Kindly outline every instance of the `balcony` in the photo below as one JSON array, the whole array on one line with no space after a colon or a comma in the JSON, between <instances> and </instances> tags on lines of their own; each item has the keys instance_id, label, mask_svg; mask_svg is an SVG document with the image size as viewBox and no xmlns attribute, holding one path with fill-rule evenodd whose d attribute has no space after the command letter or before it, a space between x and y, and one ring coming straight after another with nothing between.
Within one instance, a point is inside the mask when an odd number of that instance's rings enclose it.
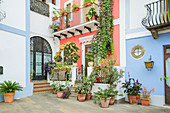
<instances>
[{"instance_id":1,"label":"balcony","mask_svg":"<svg viewBox=\"0 0 170 113\"><path fill-rule=\"evenodd\" d=\"M72 11L69 13L67 13L64 17L64 13L63 16L58 17L58 19L54 21L53 20L53 25L57 25L57 27L58 28L54 29L54 33L53 34L54 36L60 38L58 39L67 38L69 36L75 36L76 33L81 34L85 33L84 32L85 29L87 32L91 32L96 29L99 23L97 20L98 20L99 10L98 4L97 4L93 2L90 6L86 7L79 8L77 11L72 10L73 8L71 9ZM89 12L90 11L95 12L96 16L91 16L87 15Z\"/></svg>"},{"instance_id":2,"label":"balcony","mask_svg":"<svg viewBox=\"0 0 170 113\"><path fill-rule=\"evenodd\" d=\"M158 39L159 37L159 36L158 32L161 31L165 30L170 28L170 0L158 0L160 1L153 2L149 4L145 5L145 6L147 10L147 15L142 21L143 26L145 26L151 33L154 39Z\"/></svg>"},{"instance_id":3,"label":"balcony","mask_svg":"<svg viewBox=\"0 0 170 113\"><path fill-rule=\"evenodd\" d=\"M30 0L30 10L45 16L49 17L49 5L43 2L36 0Z\"/></svg>"}]
</instances>

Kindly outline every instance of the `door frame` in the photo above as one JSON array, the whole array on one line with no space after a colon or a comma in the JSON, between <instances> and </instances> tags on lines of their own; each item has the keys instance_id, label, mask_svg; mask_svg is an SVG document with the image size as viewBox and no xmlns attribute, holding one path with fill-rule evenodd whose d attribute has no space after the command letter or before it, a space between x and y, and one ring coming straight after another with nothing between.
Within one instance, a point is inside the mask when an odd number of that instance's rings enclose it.
<instances>
[{"instance_id":1,"label":"door frame","mask_svg":"<svg viewBox=\"0 0 170 113\"><path fill-rule=\"evenodd\" d=\"M42 37L38 36L34 36L30 38L31 41L31 38L34 38L33 43L33 48L34 48L33 51L29 51L32 52L33 56L33 63L32 61L33 65L32 63L33 67L33 70L36 71L36 53L38 52L42 53L42 63L41 61L42 65L42 76L36 76L35 72L34 74L33 72L33 80L47 80L47 75L45 72L45 76L44 74L43 76L45 67L44 62L44 53L48 53L46 52L44 52L44 48L43 44L44 46L44 41L47 42L50 47L51 53L48 54L51 54L51 60L52 62L53 52L52 54L52 49L50 44L47 40ZM36 38L41 38L42 43L41 41L42 51L38 51L34 50L36 48L35 45L37 43L36 40L37 42Z\"/></svg>"},{"instance_id":2,"label":"door frame","mask_svg":"<svg viewBox=\"0 0 170 113\"><path fill-rule=\"evenodd\" d=\"M170 45L166 45L168 46L164 46L164 77L166 77L166 60L168 56L169 58L170 54L170 53L166 53L166 49L169 48L170 48ZM166 97L167 99L166 92L166 80L164 80L164 84L165 90L164 88L165 92L165 104L170 104L170 102L167 102L167 101Z\"/></svg>"}]
</instances>

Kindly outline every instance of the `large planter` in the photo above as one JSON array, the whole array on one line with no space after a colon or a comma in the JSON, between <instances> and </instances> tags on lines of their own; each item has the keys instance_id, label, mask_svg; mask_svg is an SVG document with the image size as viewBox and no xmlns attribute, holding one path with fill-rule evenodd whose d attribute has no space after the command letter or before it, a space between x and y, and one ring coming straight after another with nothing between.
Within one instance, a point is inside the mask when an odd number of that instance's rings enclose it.
<instances>
[{"instance_id":1,"label":"large planter","mask_svg":"<svg viewBox=\"0 0 170 113\"><path fill-rule=\"evenodd\" d=\"M101 98L101 107L104 108L108 108L109 106L110 98L107 98L105 102L105 98Z\"/></svg>"},{"instance_id":2,"label":"large planter","mask_svg":"<svg viewBox=\"0 0 170 113\"><path fill-rule=\"evenodd\" d=\"M149 106L150 104L150 102L151 98L141 98L141 104L144 106Z\"/></svg>"},{"instance_id":3,"label":"large planter","mask_svg":"<svg viewBox=\"0 0 170 113\"><path fill-rule=\"evenodd\" d=\"M57 96L58 98L62 98L64 91L57 91Z\"/></svg>"},{"instance_id":4,"label":"large planter","mask_svg":"<svg viewBox=\"0 0 170 113\"><path fill-rule=\"evenodd\" d=\"M88 94L86 98L88 100L92 99L91 98L91 95L93 94Z\"/></svg>"},{"instance_id":5,"label":"large planter","mask_svg":"<svg viewBox=\"0 0 170 113\"><path fill-rule=\"evenodd\" d=\"M11 103L15 100L14 99L15 92L10 92L12 93L5 93L4 96L5 103Z\"/></svg>"},{"instance_id":6,"label":"large planter","mask_svg":"<svg viewBox=\"0 0 170 113\"><path fill-rule=\"evenodd\" d=\"M93 67L94 62L93 64L93 62L88 62L88 65L89 67Z\"/></svg>"},{"instance_id":7,"label":"large planter","mask_svg":"<svg viewBox=\"0 0 170 113\"><path fill-rule=\"evenodd\" d=\"M73 67L77 67L78 64L77 63L73 63Z\"/></svg>"},{"instance_id":8,"label":"large planter","mask_svg":"<svg viewBox=\"0 0 170 113\"><path fill-rule=\"evenodd\" d=\"M84 102L86 98L86 94L77 94L78 98L78 99L80 102Z\"/></svg>"},{"instance_id":9,"label":"large planter","mask_svg":"<svg viewBox=\"0 0 170 113\"><path fill-rule=\"evenodd\" d=\"M115 96L111 98L109 104L110 105L114 105L115 97Z\"/></svg>"}]
</instances>

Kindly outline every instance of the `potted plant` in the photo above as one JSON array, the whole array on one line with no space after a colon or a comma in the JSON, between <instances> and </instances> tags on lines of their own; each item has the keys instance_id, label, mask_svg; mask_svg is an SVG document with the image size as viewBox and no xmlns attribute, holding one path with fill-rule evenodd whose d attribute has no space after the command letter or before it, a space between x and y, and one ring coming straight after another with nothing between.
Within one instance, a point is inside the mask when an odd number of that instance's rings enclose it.
<instances>
[{"instance_id":1,"label":"potted plant","mask_svg":"<svg viewBox=\"0 0 170 113\"><path fill-rule=\"evenodd\" d=\"M64 85L59 84L56 88L57 93L57 97L60 98L64 97L63 96L64 91L65 87Z\"/></svg>"},{"instance_id":2,"label":"potted plant","mask_svg":"<svg viewBox=\"0 0 170 113\"><path fill-rule=\"evenodd\" d=\"M86 53L86 57L85 58L89 61L88 64L89 67L93 67L94 56L94 52L93 51L89 51Z\"/></svg>"},{"instance_id":3,"label":"potted plant","mask_svg":"<svg viewBox=\"0 0 170 113\"><path fill-rule=\"evenodd\" d=\"M4 81L4 83L0 83L0 94L3 94L4 96L5 103L12 103L14 100L15 91L24 91L22 89L24 88L20 86L19 83L14 82L13 84L11 81Z\"/></svg>"},{"instance_id":4,"label":"potted plant","mask_svg":"<svg viewBox=\"0 0 170 113\"><path fill-rule=\"evenodd\" d=\"M100 90L97 92L95 92L95 98L96 96L95 101L96 104L97 99L101 105L100 107L104 108L108 108L109 107L110 97L109 98L110 93L111 93L109 89L104 89L104 90L99 87L98 89Z\"/></svg>"},{"instance_id":5,"label":"potted plant","mask_svg":"<svg viewBox=\"0 0 170 113\"><path fill-rule=\"evenodd\" d=\"M77 67L77 62L80 57L77 53L76 54L75 52L71 54L71 61L73 61L73 67Z\"/></svg>"},{"instance_id":6,"label":"potted plant","mask_svg":"<svg viewBox=\"0 0 170 113\"><path fill-rule=\"evenodd\" d=\"M78 100L81 102L85 101L87 94L89 97L87 98L92 98L88 95L90 95L90 85L89 81L85 75L82 75L82 79L80 81L81 84L75 89L75 92L79 93L77 94L78 96Z\"/></svg>"},{"instance_id":7,"label":"potted plant","mask_svg":"<svg viewBox=\"0 0 170 113\"><path fill-rule=\"evenodd\" d=\"M75 90L76 93L77 91L77 98L80 102L84 102L86 98L86 90L85 85L84 87L81 83L81 85L77 86Z\"/></svg>"},{"instance_id":8,"label":"potted plant","mask_svg":"<svg viewBox=\"0 0 170 113\"><path fill-rule=\"evenodd\" d=\"M60 24L54 24L54 23L48 27L53 30L55 31L53 32L56 32L60 30L61 28L60 29Z\"/></svg>"},{"instance_id":9,"label":"potted plant","mask_svg":"<svg viewBox=\"0 0 170 113\"><path fill-rule=\"evenodd\" d=\"M133 82L132 86L133 84L131 92L132 96L131 99L132 97L132 104L133 104L137 105L139 101L140 97L140 90L142 90L141 86L143 85L137 81L139 80L134 81L136 80L134 79L132 79L134 83Z\"/></svg>"},{"instance_id":10,"label":"potted plant","mask_svg":"<svg viewBox=\"0 0 170 113\"><path fill-rule=\"evenodd\" d=\"M56 85L54 83L52 84L53 94L57 94L56 87Z\"/></svg>"},{"instance_id":11,"label":"potted plant","mask_svg":"<svg viewBox=\"0 0 170 113\"><path fill-rule=\"evenodd\" d=\"M54 21L58 19L56 11L53 11L54 18L53 16L52 19Z\"/></svg>"},{"instance_id":12,"label":"potted plant","mask_svg":"<svg viewBox=\"0 0 170 113\"><path fill-rule=\"evenodd\" d=\"M63 16L67 16L68 14L67 10L68 9L64 8L59 10L62 11L59 13Z\"/></svg>"},{"instance_id":13,"label":"potted plant","mask_svg":"<svg viewBox=\"0 0 170 113\"><path fill-rule=\"evenodd\" d=\"M84 7L87 7L92 5L92 2L96 1L94 0L84 0Z\"/></svg>"},{"instance_id":14,"label":"potted plant","mask_svg":"<svg viewBox=\"0 0 170 113\"><path fill-rule=\"evenodd\" d=\"M35 70L31 70L30 73L30 82L32 82L34 71Z\"/></svg>"},{"instance_id":15,"label":"potted plant","mask_svg":"<svg viewBox=\"0 0 170 113\"><path fill-rule=\"evenodd\" d=\"M97 19L98 15L97 17L97 13L95 9L96 8L91 8L87 14L86 13L86 17L88 17L89 21L91 19L92 20Z\"/></svg>"},{"instance_id":16,"label":"potted plant","mask_svg":"<svg viewBox=\"0 0 170 113\"><path fill-rule=\"evenodd\" d=\"M59 65L62 60L62 57L60 56L61 52L62 51L58 51L55 56L54 59L57 65L59 62Z\"/></svg>"},{"instance_id":17,"label":"potted plant","mask_svg":"<svg viewBox=\"0 0 170 113\"><path fill-rule=\"evenodd\" d=\"M72 11L75 12L79 11L79 7L75 4L73 4L72 7Z\"/></svg>"},{"instance_id":18,"label":"potted plant","mask_svg":"<svg viewBox=\"0 0 170 113\"><path fill-rule=\"evenodd\" d=\"M142 91L143 95L142 93L141 104L144 106L149 106L151 98L150 97L151 92L154 92L155 91L154 87L152 90L148 91L147 88L144 88Z\"/></svg>"},{"instance_id":19,"label":"potted plant","mask_svg":"<svg viewBox=\"0 0 170 113\"><path fill-rule=\"evenodd\" d=\"M109 105L114 105L115 98L118 94L118 91L114 91L113 88L110 88L111 92L110 90L110 96L109 94L110 100Z\"/></svg>"}]
</instances>

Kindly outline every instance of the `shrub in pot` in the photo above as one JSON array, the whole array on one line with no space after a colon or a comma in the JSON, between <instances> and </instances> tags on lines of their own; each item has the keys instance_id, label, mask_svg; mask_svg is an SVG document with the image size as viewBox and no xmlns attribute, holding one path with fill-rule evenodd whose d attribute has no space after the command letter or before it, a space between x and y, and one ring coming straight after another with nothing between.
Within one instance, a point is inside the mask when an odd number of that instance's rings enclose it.
<instances>
[{"instance_id":1,"label":"shrub in pot","mask_svg":"<svg viewBox=\"0 0 170 113\"><path fill-rule=\"evenodd\" d=\"M85 85L84 87L81 83L81 85L77 86L75 90L76 93L77 91L77 99L81 102L85 101L86 97L86 90Z\"/></svg>"},{"instance_id":2,"label":"shrub in pot","mask_svg":"<svg viewBox=\"0 0 170 113\"><path fill-rule=\"evenodd\" d=\"M110 90L111 90L110 93L109 97L111 98L109 104L109 105L113 105L115 100L115 98L118 94L118 91L114 91L111 87Z\"/></svg>"},{"instance_id":3,"label":"shrub in pot","mask_svg":"<svg viewBox=\"0 0 170 113\"><path fill-rule=\"evenodd\" d=\"M56 85L54 83L52 84L53 94L57 94L56 87Z\"/></svg>"},{"instance_id":4,"label":"shrub in pot","mask_svg":"<svg viewBox=\"0 0 170 113\"><path fill-rule=\"evenodd\" d=\"M71 61L73 61L73 67L77 67L78 63L77 65L77 62L80 57L76 52L72 54L71 55Z\"/></svg>"},{"instance_id":5,"label":"shrub in pot","mask_svg":"<svg viewBox=\"0 0 170 113\"><path fill-rule=\"evenodd\" d=\"M95 95L95 104L98 100L99 104L101 104L100 108L101 107L104 108L108 108L109 107L110 99L112 98L109 97L110 93L111 93L109 89L104 89L104 90L99 87L99 89L98 87L99 91L94 93Z\"/></svg>"},{"instance_id":6,"label":"shrub in pot","mask_svg":"<svg viewBox=\"0 0 170 113\"><path fill-rule=\"evenodd\" d=\"M0 94L3 94L4 96L5 103L12 103L14 100L15 91L24 91L22 89L24 88L20 86L19 83L14 82L13 84L11 81L4 81L4 83L0 83Z\"/></svg>"},{"instance_id":7,"label":"shrub in pot","mask_svg":"<svg viewBox=\"0 0 170 113\"><path fill-rule=\"evenodd\" d=\"M154 87L152 90L148 91L147 88L145 88L142 90L142 94L141 103L143 106L149 106L150 104L150 100L151 100L150 96L151 92L154 92L155 91Z\"/></svg>"},{"instance_id":8,"label":"shrub in pot","mask_svg":"<svg viewBox=\"0 0 170 113\"><path fill-rule=\"evenodd\" d=\"M85 57L88 61L88 65L89 67L93 67L93 62L95 57L94 56L94 52L93 51L89 51L86 53L86 57Z\"/></svg>"},{"instance_id":9,"label":"shrub in pot","mask_svg":"<svg viewBox=\"0 0 170 113\"><path fill-rule=\"evenodd\" d=\"M64 97L63 96L64 91L65 87L64 85L59 84L56 88L57 93L57 97L60 98Z\"/></svg>"}]
</instances>

